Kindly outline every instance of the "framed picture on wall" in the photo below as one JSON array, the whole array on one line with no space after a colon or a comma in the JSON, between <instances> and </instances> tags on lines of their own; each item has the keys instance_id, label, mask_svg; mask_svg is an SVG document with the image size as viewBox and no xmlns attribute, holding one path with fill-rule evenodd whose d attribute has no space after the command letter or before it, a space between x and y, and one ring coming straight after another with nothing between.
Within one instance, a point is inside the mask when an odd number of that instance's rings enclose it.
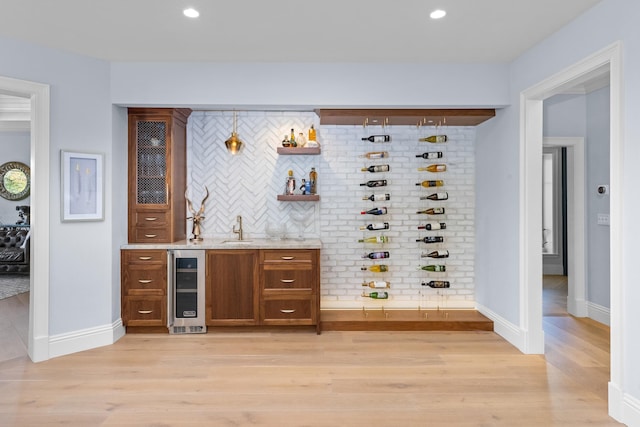
<instances>
[{"instance_id":1,"label":"framed picture on wall","mask_svg":"<svg viewBox=\"0 0 640 427\"><path fill-rule=\"evenodd\" d=\"M62 221L99 221L104 220L103 167L103 154L70 152L62 150L61 154L62 204Z\"/></svg>"}]
</instances>

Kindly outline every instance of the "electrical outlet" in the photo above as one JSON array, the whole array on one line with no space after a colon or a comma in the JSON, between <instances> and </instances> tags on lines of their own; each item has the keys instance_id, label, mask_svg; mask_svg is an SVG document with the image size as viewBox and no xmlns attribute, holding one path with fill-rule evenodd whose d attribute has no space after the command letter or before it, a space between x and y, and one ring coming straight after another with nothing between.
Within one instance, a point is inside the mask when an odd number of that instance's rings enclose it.
<instances>
[{"instance_id":1,"label":"electrical outlet","mask_svg":"<svg viewBox=\"0 0 640 427\"><path fill-rule=\"evenodd\" d=\"M597 224L600 225L604 225L609 226L610 224L610 215L608 214L600 213L598 214L597 215Z\"/></svg>"}]
</instances>

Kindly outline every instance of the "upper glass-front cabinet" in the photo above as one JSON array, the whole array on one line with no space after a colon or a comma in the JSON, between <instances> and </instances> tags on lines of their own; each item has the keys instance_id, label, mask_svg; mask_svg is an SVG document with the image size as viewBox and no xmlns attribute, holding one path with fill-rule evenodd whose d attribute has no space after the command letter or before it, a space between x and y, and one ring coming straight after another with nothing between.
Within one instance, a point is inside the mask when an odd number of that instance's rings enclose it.
<instances>
[{"instance_id":1,"label":"upper glass-front cabinet","mask_svg":"<svg viewBox=\"0 0 640 427\"><path fill-rule=\"evenodd\" d=\"M136 194L137 204L142 205L163 205L167 204L168 195L167 170L167 123L163 121L137 121L136 126L137 189Z\"/></svg>"}]
</instances>

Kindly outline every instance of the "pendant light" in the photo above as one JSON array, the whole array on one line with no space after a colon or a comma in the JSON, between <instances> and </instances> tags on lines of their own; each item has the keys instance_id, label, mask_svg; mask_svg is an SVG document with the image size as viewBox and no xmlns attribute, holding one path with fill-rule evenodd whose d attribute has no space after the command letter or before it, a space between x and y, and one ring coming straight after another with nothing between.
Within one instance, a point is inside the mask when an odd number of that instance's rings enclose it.
<instances>
[{"instance_id":1,"label":"pendant light","mask_svg":"<svg viewBox=\"0 0 640 427\"><path fill-rule=\"evenodd\" d=\"M238 138L237 131L237 114L234 110L233 123L233 131L231 137L225 141L226 147L230 154L235 155L239 153L244 143Z\"/></svg>"}]
</instances>

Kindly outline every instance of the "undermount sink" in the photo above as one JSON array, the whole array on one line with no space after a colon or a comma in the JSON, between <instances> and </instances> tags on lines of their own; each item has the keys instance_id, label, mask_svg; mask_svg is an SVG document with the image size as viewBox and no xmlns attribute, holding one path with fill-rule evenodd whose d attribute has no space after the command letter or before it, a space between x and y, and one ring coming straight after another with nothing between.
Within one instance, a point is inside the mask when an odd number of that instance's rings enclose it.
<instances>
[{"instance_id":1,"label":"undermount sink","mask_svg":"<svg viewBox=\"0 0 640 427\"><path fill-rule=\"evenodd\" d=\"M221 243L227 245L238 245L249 244L253 243L252 241L248 240L226 240L221 242Z\"/></svg>"}]
</instances>

